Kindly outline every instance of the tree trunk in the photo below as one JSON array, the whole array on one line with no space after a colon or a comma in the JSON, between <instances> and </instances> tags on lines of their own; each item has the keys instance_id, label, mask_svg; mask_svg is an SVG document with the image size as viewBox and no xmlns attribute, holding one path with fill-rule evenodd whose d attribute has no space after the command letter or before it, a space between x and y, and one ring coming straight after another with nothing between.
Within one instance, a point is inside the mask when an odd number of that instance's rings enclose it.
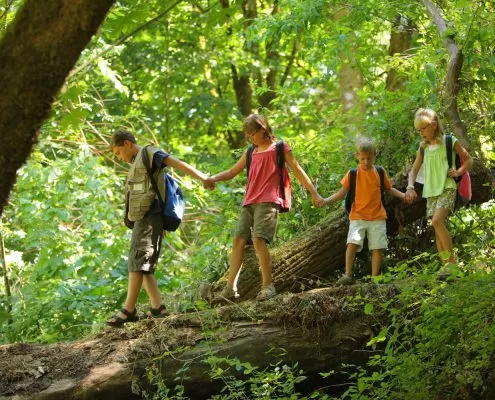
<instances>
[{"instance_id":1,"label":"tree trunk","mask_svg":"<svg viewBox=\"0 0 495 400\"><path fill-rule=\"evenodd\" d=\"M277 361L291 366L296 363L308 378L308 387L300 390L312 390L320 372L340 369L342 363L364 365L373 352L365 347L372 334L373 318L364 314L361 307L348 307L346 298L358 291L375 296L393 297L397 290L391 286L364 285L351 287L337 287L313 290L297 295L290 294L278 296L276 301L258 302L245 302L242 306L232 305L202 312L170 316L162 320L149 320L135 324L133 329L109 329L92 340L50 345L37 345L17 344L0 346L0 400L8 400L50 400L81 399L102 400L117 399L121 400L142 398L130 392L135 382L144 387L149 386L144 373L146 367L154 363L161 372L165 384L169 387L182 383L188 396L194 399L203 399L220 391L225 382L210 378L211 367L206 361L210 356L236 358L243 362L248 362L260 369L273 369ZM243 373L232 368L232 373L242 377ZM181 370L188 379L180 382ZM227 368L223 361L219 366Z\"/></svg>"},{"instance_id":2,"label":"tree trunk","mask_svg":"<svg viewBox=\"0 0 495 400\"><path fill-rule=\"evenodd\" d=\"M37 139L37 132L43 121L47 118L53 102L65 79L75 64L80 54L102 22L115 0L103 0L99 1L89 0L26 0L0 42L0 80L2 87L0 94L0 168L2 174L0 181L0 217L8 200L9 194L16 180L16 172L28 158Z\"/></svg>"},{"instance_id":3,"label":"tree trunk","mask_svg":"<svg viewBox=\"0 0 495 400\"><path fill-rule=\"evenodd\" d=\"M411 20L399 15L395 20L391 32L389 50L389 56L394 57L403 58L411 47L411 43L414 31ZM386 87L387 91L398 91L403 89L405 79L405 75L400 75L394 67L387 72Z\"/></svg>"},{"instance_id":4,"label":"tree trunk","mask_svg":"<svg viewBox=\"0 0 495 400\"><path fill-rule=\"evenodd\" d=\"M300 286L310 280L327 279L338 271L342 272L345 264L345 254L348 225L342 206L335 209L329 216L317 225L306 231L296 238L279 247L271 250L273 269L273 278L277 291L298 291ZM412 205L408 205L395 198L386 196L385 203L388 217L387 222L387 235L396 235L402 227L420 219L425 215L426 201L421 200ZM254 298L259 290L260 286L260 275L257 260L253 249L248 245L243 266L238 281L238 291L241 298ZM470 173L473 193L472 204L480 204L489 200L492 195L493 178L488 171L479 160L475 159ZM407 184L407 177L404 173L392 178L394 185L398 190L405 191ZM223 287L225 280L215 284L219 288Z\"/></svg>"},{"instance_id":5,"label":"tree trunk","mask_svg":"<svg viewBox=\"0 0 495 400\"><path fill-rule=\"evenodd\" d=\"M459 116L457 100L457 95L461 87L460 78L463 61L463 55L452 36L447 34L447 23L441 15L439 10L431 0L421 0L436 27L439 35L443 39L450 58L447 68L447 73L445 79L445 85L443 101L446 106L446 115L454 135L458 138L466 149L471 150L466 128Z\"/></svg>"}]
</instances>

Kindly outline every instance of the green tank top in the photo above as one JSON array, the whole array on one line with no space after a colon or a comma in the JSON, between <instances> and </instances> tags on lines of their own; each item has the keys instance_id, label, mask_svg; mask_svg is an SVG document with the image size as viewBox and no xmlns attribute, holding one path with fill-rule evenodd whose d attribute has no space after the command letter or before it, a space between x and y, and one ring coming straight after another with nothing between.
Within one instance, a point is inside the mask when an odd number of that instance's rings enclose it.
<instances>
[{"instance_id":1,"label":"green tank top","mask_svg":"<svg viewBox=\"0 0 495 400\"><path fill-rule=\"evenodd\" d=\"M440 145L429 145L425 146L423 163L424 167L424 178L423 197L427 198L441 195L445 189L456 189L457 185L453 178L447 177L448 170L447 153L446 155L445 138ZM457 139L453 137L452 143L453 149ZM455 151L453 150L453 160L455 156Z\"/></svg>"}]
</instances>

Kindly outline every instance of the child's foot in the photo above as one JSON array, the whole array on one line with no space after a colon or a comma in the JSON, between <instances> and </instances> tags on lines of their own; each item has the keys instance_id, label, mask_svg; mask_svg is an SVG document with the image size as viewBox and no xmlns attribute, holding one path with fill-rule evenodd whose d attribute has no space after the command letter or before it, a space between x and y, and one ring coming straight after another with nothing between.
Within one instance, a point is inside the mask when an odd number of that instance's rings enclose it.
<instances>
[{"instance_id":1,"label":"child's foot","mask_svg":"<svg viewBox=\"0 0 495 400\"><path fill-rule=\"evenodd\" d=\"M441 281L445 281L446 280L450 277L452 273L450 268L451 267L447 266L439 270L437 274L437 279Z\"/></svg>"},{"instance_id":2,"label":"child's foot","mask_svg":"<svg viewBox=\"0 0 495 400\"><path fill-rule=\"evenodd\" d=\"M170 314L164 305L163 304L156 308L150 308L150 309L146 314L147 317L150 318L163 318L169 316Z\"/></svg>"},{"instance_id":3,"label":"child's foot","mask_svg":"<svg viewBox=\"0 0 495 400\"><path fill-rule=\"evenodd\" d=\"M220 295L220 297L226 300L234 300L236 297L236 293L233 289L226 286L221 292Z\"/></svg>"},{"instance_id":4,"label":"child's foot","mask_svg":"<svg viewBox=\"0 0 495 400\"><path fill-rule=\"evenodd\" d=\"M124 325L126 323L139 321L139 317L137 315L137 311L135 308L133 312L131 312L124 308L123 307L120 311L108 320L106 321L106 325L114 327L120 327Z\"/></svg>"},{"instance_id":5,"label":"child's foot","mask_svg":"<svg viewBox=\"0 0 495 400\"><path fill-rule=\"evenodd\" d=\"M352 276L346 275L348 274L343 274L342 277L337 280L336 284L341 285L350 285L354 283L355 282Z\"/></svg>"},{"instance_id":6,"label":"child's foot","mask_svg":"<svg viewBox=\"0 0 495 400\"><path fill-rule=\"evenodd\" d=\"M212 305L223 304L221 303L231 302L235 300L237 296L235 291L229 287L225 287L220 293L213 297L212 301L211 302Z\"/></svg>"},{"instance_id":7,"label":"child's foot","mask_svg":"<svg viewBox=\"0 0 495 400\"><path fill-rule=\"evenodd\" d=\"M276 290L273 284L271 284L262 288L258 295L256 299L259 301L264 301L269 299L275 296L276 294Z\"/></svg>"}]
</instances>

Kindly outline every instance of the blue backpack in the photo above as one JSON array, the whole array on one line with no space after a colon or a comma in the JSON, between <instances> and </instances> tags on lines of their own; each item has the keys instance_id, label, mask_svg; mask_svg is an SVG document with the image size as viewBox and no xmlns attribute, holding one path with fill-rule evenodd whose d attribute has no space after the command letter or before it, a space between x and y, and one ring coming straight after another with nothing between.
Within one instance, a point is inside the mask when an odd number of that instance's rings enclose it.
<instances>
[{"instance_id":1,"label":"blue backpack","mask_svg":"<svg viewBox=\"0 0 495 400\"><path fill-rule=\"evenodd\" d=\"M162 200L160 191L158 189L157 184L152 175L150 163L146 146L143 150L143 162L147 170L147 172L154 190L157 195L162 210L163 222L163 229L167 231L173 231L177 230L184 216L185 210L185 200L181 190L176 180L163 171L164 175L165 191L165 198Z\"/></svg>"},{"instance_id":2,"label":"blue backpack","mask_svg":"<svg viewBox=\"0 0 495 400\"><path fill-rule=\"evenodd\" d=\"M345 211L347 218L348 218L351 211L352 205L355 199L356 187L357 168L352 168L350 171L350 186L349 190L346 195L345 200ZM380 178L380 184L382 203L384 199L384 171L382 167L378 165L375 166Z\"/></svg>"}]
</instances>

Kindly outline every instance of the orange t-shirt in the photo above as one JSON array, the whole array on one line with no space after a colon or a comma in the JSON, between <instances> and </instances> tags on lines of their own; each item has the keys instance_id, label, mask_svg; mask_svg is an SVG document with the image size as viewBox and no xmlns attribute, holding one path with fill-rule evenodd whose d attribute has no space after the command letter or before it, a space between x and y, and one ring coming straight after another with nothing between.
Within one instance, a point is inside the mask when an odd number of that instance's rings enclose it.
<instances>
[{"instance_id":1,"label":"orange t-shirt","mask_svg":"<svg viewBox=\"0 0 495 400\"><path fill-rule=\"evenodd\" d=\"M365 170L360 167L357 168L356 180L355 197L349 217L350 220L363 220L370 221L386 219L386 212L381 200L380 175L374 166L369 170ZM341 180L341 184L348 189L350 189L350 170ZM386 171L384 169L384 190L389 190L392 186L388 178Z\"/></svg>"}]
</instances>

